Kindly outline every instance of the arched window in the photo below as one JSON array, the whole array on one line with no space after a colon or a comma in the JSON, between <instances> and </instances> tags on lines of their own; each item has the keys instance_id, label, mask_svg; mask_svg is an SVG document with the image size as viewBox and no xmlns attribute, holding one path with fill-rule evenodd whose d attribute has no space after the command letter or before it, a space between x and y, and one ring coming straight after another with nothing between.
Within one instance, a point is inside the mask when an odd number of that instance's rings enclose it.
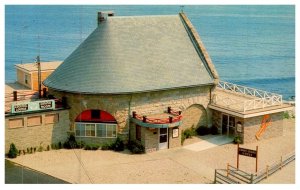
<instances>
[{"instance_id":1,"label":"arched window","mask_svg":"<svg viewBox=\"0 0 300 190\"><path fill-rule=\"evenodd\" d=\"M85 110L76 117L75 122L75 135L78 137L88 137L107 138L116 138L117 136L117 123L115 119L110 113L100 110Z\"/></svg>"}]
</instances>

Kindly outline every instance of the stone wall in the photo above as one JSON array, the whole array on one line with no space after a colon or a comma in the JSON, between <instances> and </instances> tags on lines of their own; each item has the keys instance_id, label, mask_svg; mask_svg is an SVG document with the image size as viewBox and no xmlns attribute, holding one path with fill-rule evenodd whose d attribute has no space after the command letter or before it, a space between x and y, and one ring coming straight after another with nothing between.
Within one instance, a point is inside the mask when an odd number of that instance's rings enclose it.
<instances>
[{"instance_id":1,"label":"stone wall","mask_svg":"<svg viewBox=\"0 0 300 190\"><path fill-rule=\"evenodd\" d=\"M283 116L281 111L280 113L278 113L270 114L271 118L271 125L267 127L265 131L261 134L260 139L260 140L275 137L281 136L283 133ZM261 121L262 123L263 116L258 116L256 117L244 119L244 143L249 143L258 141L255 136L256 134L259 130L261 126Z\"/></svg>"},{"instance_id":2,"label":"stone wall","mask_svg":"<svg viewBox=\"0 0 300 190\"><path fill-rule=\"evenodd\" d=\"M214 110L212 112L212 125L217 127L218 128L218 132L221 133L222 131L222 126L221 119L222 121L222 116L221 112Z\"/></svg>"},{"instance_id":3,"label":"stone wall","mask_svg":"<svg viewBox=\"0 0 300 190\"><path fill-rule=\"evenodd\" d=\"M169 148L180 147L181 145L181 135L182 131L181 127L178 127L178 137L174 137L174 139L172 135L173 133L173 128L169 128L168 139L169 137Z\"/></svg>"},{"instance_id":4,"label":"stone wall","mask_svg":"<svg viewBox=\"0 0 300 190\"><path fill-rule=\"evenodd\" d=\"M168 106L171 106L175 110L179 110L183 111L187 108L194 104L198 104L203 106L206 110L210 100L210 88L213 86L205 86L201 87L196 87L177 89L161 91L140 93L124 95L98 95L76 94L56 91L49 89L49 93L55 96L56 98L67 97L68 105L71 107L69 116L70 120L70 130L74 130L74 122L76 117L83 111L89 109L99 109L107 112L114 116L118 124L118 136L124 139L128 139L129 127L129 121L132 111L136 111L137 114L143 115L147 115L166 112ZM207 121L211 121L209 113L208 115Z\"/></svg>"},{"instance_id":5,"label":"stone wall","mask_svg":"<svg viewBox=\"0 0 300 190\"><path fill-rule=\"evenodd\" d=\"M207 121L207 113L204 107L200 105L196 104L194 104L185 110L182 115L183 115L182 125L182 130L184 130L188 128L193 128L195 129L201 126L207 126L208 122Z\"/></svg>"},{"instance_id":6,"label":"stone wall","mask_svg":"<svg viewBox=\"0 0 300 190\"><path fill-rule=\"evenodd\" d=\"M159 129L153 128L155 129L144 128L146 127L141 127L142 138L141 141L145 148L145 152L152 152L158 150L158 141Z\"/></svg>"},{"instance_id":7,"label":"stone wall","mask_svg":"<svg viewBox=\"0 0 300 190\"><path fill-rule=\"evenodd\" d=\"M13 116L9 116L5 117L5 151L7 154L11 143L14 143L19 150L25 150L32 147L39 147L41 144L45 149L49 145L60 142L64 142L68 138L69 124L69 114L68 110L62 110L58 111L51 111L36 113L19 115ZM41 124L32 126L28 126L27 122L28 118L37 117L41 117ZM58 121L53 123L49 123L49 119L48 121L45 117L52 114L58 114ZM21 124L17 126L15 125L10 125L10 120L15 123L18 119L23 122L17 122Z\"/></svg>"}]
</instances>

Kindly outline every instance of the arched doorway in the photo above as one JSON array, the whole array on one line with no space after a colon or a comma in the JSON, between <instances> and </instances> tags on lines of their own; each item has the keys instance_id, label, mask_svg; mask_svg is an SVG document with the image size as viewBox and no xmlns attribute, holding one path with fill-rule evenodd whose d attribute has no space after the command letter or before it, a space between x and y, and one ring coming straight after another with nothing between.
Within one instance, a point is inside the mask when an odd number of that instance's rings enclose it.
<instances>
[{"instance_id":1,"label":"arched doorway","mask_svg":"<svg viewBox=\"0 0 300 190\"><path fill-rule=\"evenodd\" d=\"M85 110L78 115L75 120L75 136L78 137L86 137L107 138L116 138L117 136L117 122L115 118L109 113L105 111L101 110Z\"/></svg>"},{"instance_id":2,"label":"arched doorway","mask_svg":"<svg viewBox=\"0 0 300 190\"><path fill-rule=\"evenodd\" d=\"M183 116L182 125L181 125L183 130L190 128L197 128L200 126L207 126L207 113L205 109L202 105L196 104L189 106L183 113Z\"/></svg>"}]
</instances>

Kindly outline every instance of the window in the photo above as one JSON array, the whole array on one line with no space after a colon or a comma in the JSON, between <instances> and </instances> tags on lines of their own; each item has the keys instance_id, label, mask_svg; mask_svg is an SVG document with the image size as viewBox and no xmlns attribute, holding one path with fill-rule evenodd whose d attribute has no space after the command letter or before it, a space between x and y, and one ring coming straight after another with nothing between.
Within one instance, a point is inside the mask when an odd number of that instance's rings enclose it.
<instances>
[{"instance_id":1,"label":"window","mask_svg":"<svg viewBox=\"0 0 300 190\"><path fill-rule=\"evenodd\" d=\"M85 136L95 136L95 124L86 124L85 129Z\"/></svg>"},{"instance_id":2,"label":"window","mask_svg":"<svg viewBox=\"0 0 300 190\"><path fill-rule=\"evenodd\" d=\"M229 126L231 127L235 127L235 117L229 116Z\"/></svg>"},{"instance_id":3,"label":"window","mask_svg":"<svg viewBox=\"0 0 300 190\"><path fill-rule=\"evenodd\" d=\"M91 137L108 138L115 138L117 135L117 125L115 124L97 123L76 123L76 127L75 132L76 136L87 137Z\"/></svg>"},{"instance_id":4,"label":"window","mask_svg":"<svg viewBox=\"0 0 300 190\"><path fill-rule=\"evenodd\" d=\"M100 110L91 110L91 119L100 119Z\"/></svg>"},{"instance_id":5,"label":"window","mask_svg":"<svg viewBox=\"0 0 300 190\"><path fill-rule=\"evenodd\" d=\"M136 140L142 141L141 140L141 126L137 125L136 126Z\"/></svg>"},{"instance_id":6,"label":"window","mask_svg":"<svg viewBox=\"0 0 300 190\"><path fill-rule=\"evenodd\" d=\"M104 124L96 124L97 128L97 137L106 137L106 125Z\"/></svg>"},{"instance_id":7,"label":"window","mask_svg":"<svg viewBox=\"0 0 300 190\"><path fill-rule=\"evenodd\" d=\"M28 84L28 81L29 75L25 74L24 76L24 80L25 84Z\"/></svg>"},{"instance_id":8,"label":"window","mask_svg":"<svg viewBox=\"0 0 300 190\"><path fill-rule=\"evenodd\" d=\"M107 124L106 126L107 132L107 137L116 137L116 125Z\"/></svg>"},{"instance_id":9,"label":"window","mask_svg":"<svg viewBox=\"0 0 300 190\"><path fill-rule=\"evenodd\" d=\"M76 124L76 136L85 136L85 125L83 124Z\"/></svg>"}]
</instances>

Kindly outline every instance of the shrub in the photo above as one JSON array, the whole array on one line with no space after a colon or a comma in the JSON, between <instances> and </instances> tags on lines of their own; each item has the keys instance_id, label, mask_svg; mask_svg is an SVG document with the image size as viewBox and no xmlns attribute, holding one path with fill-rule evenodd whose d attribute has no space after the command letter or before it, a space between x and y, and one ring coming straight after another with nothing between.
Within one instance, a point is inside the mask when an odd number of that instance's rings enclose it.
<instances>
[{"instance_id":1,"label":"shrub","mask_svg":"<svg viewBox=\"0 0 300 190\"><path fill-rule=\"evenodd\" d=\"M212 126L210 130L212 135L216 135L219 134L218 129L216 126Z\"/></svg>"},{"instance_id":2,"label":"shrub","mask_svg":"<svg viewBox=\"0 0 300 190\"><path fill-rule=\"evenodd\" d=\"M76 141L75 136L71 134L68 138L63 144L63 147L66 149L73 149L78 148L78 145Z\"/></svg>"},{"instance_id":3,"label":"shrub","mask_svg":"<svg viewBox=\"0 0 300 190\"><path fill-rule=\"evenodd\" d=\"M53 150L56 149L56 146L53 142L51 145L51 149Z\"/></svg>"},{"instance_id":4,"label":"shrub","mask_svg":"<svg viewBox=\"0 0 300 190\"><path fill-rule=\"evenodd\" d=\"M91 150L98 150L100 146L99 144L92 144L91 146Z\"/></svg>"},{"instance_id":5,"label":"shrub","mask_svg":"<svg viewBox=\"0 0 300 190\"><path fill-rule=\"evenodd\" d=\"M86 150L98 150L100 146L99 144L86 144L84 148Z\"/></svg>"},{"instance_id":6,"label":"shrub","mask_svg":"<svg viewBox=\"0 0 300 190\"><path fill-rule=\"evenodd\" d=\"M38 152L42 152L43 150L43 146L41 144L38 148Z\"/></svg>"},{"instance_id":7,"label":"shrub","mask_svg":"<svg viewBox=\"0 0 300 190\"><path fill-rule=\"evenodd\" d=\"M290 117L289 112L285 111L283 114L283 118L285 119L289 119Z\"/></svg>"},{"instance_id":8,"label":"shrub","mask_svg":"<svg viewBox=\"0 0 300 190\"><path fill-rule=\"evenodd\" d=\"M58 149L61 149L62 147L62 143L60 141L58 144Z\"/></svg>"},{"instance_id":9,"label":"shrub","mask_svg":"<svg viewBox=\"0 0 300 190\"><path fill-rule=\"evenodd\" d=\"M111 145L107 143L106 143L101 146L101 150L111 150L112 149L112 145Z\"/></svg>"},{"instance_id":10,"label":"shrub","mask_svg":"<svg viewBox=\"0 0 300 190\"><path fill-rule=\"evenodd\" d=\"M11 143L10 146L9 152L8 153L8 157L11 158L16 158L18 153L18 151L15 145L13 144L15 143Z\"/></svg>"},{"instance_id":11,"label":"shrub","mask_svg":"<svg viewBox=\"0 0 300 190\"><path fill-rule=\"evenodd\" d=\"M201 126L197 128L196 131L198 135L202 136L206 135L210 133L210 129L209 128L204 126Z\"/></svg>"},{"instance_id":12,"label":"shrub","mask_svg":"<svg viewBox=\"0 0 300 190\"><path fill-rule=\"evenodd\" d=\"M240 136L235 136L237 137L234 137L233 143L236 144L241 144L242 142L242 140Z\"/></svg>"},{"instance_id":13,"label":"shrub","mask_svg":"<svg viewBox=\"0 0 300 190\"><path fill-rule=\"evenodd\" d=\"M140 154L145 153L145 149L143 145L142 145L140 141L129 141L128 145L128 149L134 154Z\"/></svg>"},{"instance_id":14,"label":"shrub","mask_svg":"<svg viewBox=\"0 0 300 190\"><path fill-rule=\"evenodd\" d=\"M111 146L111 148L115 151L123 151L124 149L124 144L122 140L121 140L118 136L116 140Z\"/></svg>"},{"instance_id":15,"label":"shrub","mask_svg":"<svg viewBox=\"0 0 300 190\"><path fill-rule=\"evenodd\" d=\"M191 137L196 135L196 133L194 129L193 128L189 128L189 129L184 130L183 135L187 138L185 139L191 138Z\"/></svg>"},{"instance_id":16,"label":"shrub","mask_svg":"<svg viewBox=\"0 0 300 190\"><path fill-rule=\"evenodd\" d=\"M85 142L83 141L81 141L77 143L77 148L84 148L85 146Z\"/></svg>"},{"instance_id":17,"label":"shrub","mask_svg":"<svg viewBox=\"0 0 300 190\"><path fill-rule=\"evenodd\" d=\"M86 144L84 148L84 150L91 150L91 146L88 144Z\"/></svg>"},{"instance_id":18,"label":"shrub","mask_svg":"<svg viewBox=\"0 0 300 190\"><path fill-rule=\"evenodd\" d=\"M182 146L185 140L186 139L191 138L191 137L196 135L196 132L194 128L192 127L193 128L189 128L183 131L181 137L181 142Z\"/></svg>"}]
</instances>

